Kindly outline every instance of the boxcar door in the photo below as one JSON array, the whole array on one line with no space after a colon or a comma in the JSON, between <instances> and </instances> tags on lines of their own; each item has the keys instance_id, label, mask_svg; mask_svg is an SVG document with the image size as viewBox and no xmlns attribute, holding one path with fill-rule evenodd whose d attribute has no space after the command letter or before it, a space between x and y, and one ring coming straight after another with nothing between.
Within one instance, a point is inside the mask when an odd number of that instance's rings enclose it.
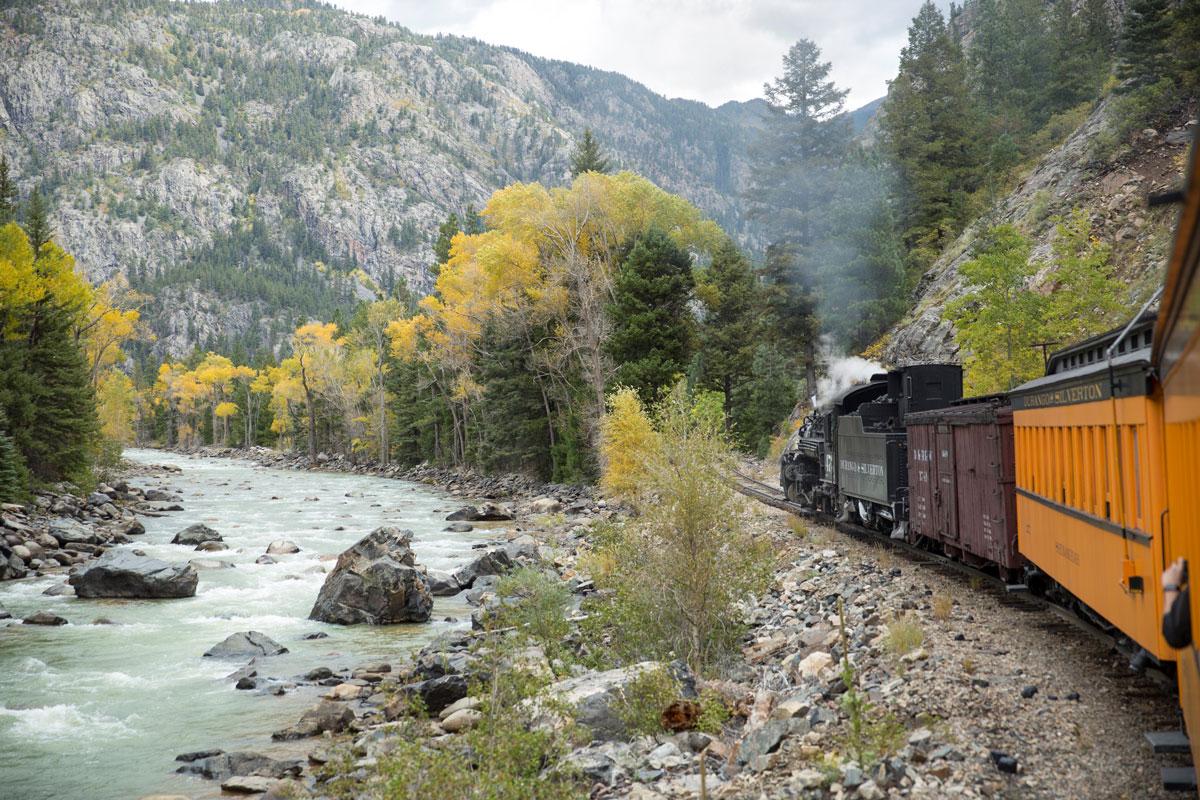
<instances>
[{"instance_id":1,"label":"boxcar door","mask_svg":"<svg viewBox=\"0 0 1200 800\"><path fill-rule=\"evenodd\" d=\"M938 424L936 428L935 445L935 468L937 482L934 513L936 530L943 540L958 540L957 524L953 434L951 426L946 424Z\"/></svg>"}]
</instances>

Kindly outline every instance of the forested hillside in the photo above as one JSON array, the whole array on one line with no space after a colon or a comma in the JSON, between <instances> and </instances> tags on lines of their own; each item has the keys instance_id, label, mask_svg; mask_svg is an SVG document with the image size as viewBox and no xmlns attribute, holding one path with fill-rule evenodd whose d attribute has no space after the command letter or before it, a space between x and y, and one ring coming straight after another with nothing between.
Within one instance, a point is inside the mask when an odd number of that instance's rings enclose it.
<instances>
[{"instance_id":1,"label":"forested hillside","mask_svg":"<svg viewBox=\"0 0 1200 800\"><path fill-rule=\"evenodd\" d=\"M946 13L928 1L914 15L888 94L864 135L853 137L842 104L846 93L830 80L831 68L814 42L802 38L786 55L782 77L767 87L768 115L765 133L752 149L750 204L767 228L768 245L764 276L775 291L779 338L795 344L810 386L832 352L861 352L893 362L942 360L965 363L969 389L984 392L1006 389L1037 374L1042 364L1038 343L1066 344L1118 324L1149 295L1161 271L1174 213L1146 207L1147 196L1175 185L1194 129L1200 85L1200 4L1194 0L1135 0L1115 6L1107 1L973 0Z\"/></svg>"},{"instance_id":2,"label":"forested hillside","mask_svg":"<svg viewBox=\"0 0 1200 800\"><path fill-rule=\"evenodd\" d=\"M587 127L593 129L616 167L630 168L690 200L742 240L751 234L741 209L748 145L762 104L728 104L716 110L695 102L668 100L621 76L455 37L430 37L314 2L179 3L157 0L20 2L0 2L0 152L7 157L24 196L36 184L48 201L58 237L93 282L124 276L134 290L156 299L143 305L160 353L182 356L194 348L238 349L279 348L296 324L311 316L349 315L356 301L385 294L403 281L415 289L429 288L438 226L453 212L462 218L496 189L515 181L565 182L570 148Z\"/></svg>"}]
</instances>

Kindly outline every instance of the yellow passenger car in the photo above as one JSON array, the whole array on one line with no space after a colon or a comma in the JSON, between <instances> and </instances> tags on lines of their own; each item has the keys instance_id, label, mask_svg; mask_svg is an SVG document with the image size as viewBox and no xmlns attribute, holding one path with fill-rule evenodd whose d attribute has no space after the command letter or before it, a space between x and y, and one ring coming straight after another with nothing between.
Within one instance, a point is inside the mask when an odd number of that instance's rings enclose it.
<instances>
[{"instance_id":1,"label":"yellow passenger car","mask_svg":"<svg viewBox=\"0 0 1200 800\"><path fill-rule=\"evenodd\" d=\"M1151 370L1152 316L1146 316L1126 326L1054 354L1043 377L1020 386L1011 394L1015 435L1018 544L1021 553L1047 577L1061 586L1083 605L1162 662L1175 659L1161 632L1162 596L1158 586L1164 562L1163 514L1167 500L1162 476L1164 456L1158 387Z\"/></svg>"},{"instance_id":2,"label":"yellow passenger car","mask_svg":"<svg viewBox=\"0 0 1200 800\"><path fill-rule=\"evenodd\" d=\"M1200 573L1200 280L1196 277L1200 255L1200 164L1193 146L1184 206L1168 268L1155 336L1153 359L1162 383L1165 452L1168 511L1166 517L1168 541L1165 557L1171 560L1180 556L1187 559L1192 584L1190 593L1193 645L1177 654L1180 697L1195 765L1200 763L1200 669L1195 638L1196 621L1200 620L1200 585L1196 584Z\"/></svg>"}]
</instances>

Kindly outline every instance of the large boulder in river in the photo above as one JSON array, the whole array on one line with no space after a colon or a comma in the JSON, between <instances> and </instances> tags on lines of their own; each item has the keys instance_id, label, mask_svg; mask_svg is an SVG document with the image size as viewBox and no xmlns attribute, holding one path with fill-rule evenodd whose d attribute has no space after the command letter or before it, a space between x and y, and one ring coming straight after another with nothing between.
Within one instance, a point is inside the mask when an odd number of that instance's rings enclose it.
<instances>
[{"instance_id":1,"label":"large boulder in river","mask_svg":"<svg viewBox=\"0 0 1200 800\"><path fill-rule=\"evenodd\" d=\"M229 658L239 658L275 655L288 652L287 648L279 644L266 635L256 631L233 633L225 639L204 653L204 657Z\"/></svg>"},{"instance_id":2,"label":"large boulder in river","mask_svg":"<svg viewBox=\"0 0 1200 800\"><path fill-rule=\"evenodd\" d=\"M190 526L177 533L172 540L173 544L196 546L208 542L219 542L223 541L221 534L215 530L201 523L197 523Z\"/></svg>"},{"instance_id":3,"label":"large boulder in river","mask_svg":"<svg viewBox=\"0 0 1200 800\"><path fill-rule=\"evenodd\" d=\"M239 751L224 753L219 750L180 754L175 760L185 762L184 766L179 767L176 771L180 773L200 775L205 778L223 780L233 775L258 776L277 778L300 775L303 769L303 762L299 760L279 760L251 751Z\"/></svg>"},{"instance_id":4,"label":"large boulder in river","mask_svg":"<svg viewBox=\"0 0 1200 800\"><path fill-rule=\"evenodd\" d=\"M377 528L339 556L334 568L327 578L309 615L310 619L339 624L386 624L429 621L433 603L428 579L415 565L415 559L410 546L412 532L388 526Z\"/></svg>"},{"instance_id":5,"label":"large boulder in river","mask_svg":"<svg viewBox=\"0 0 1200 800\"><path fill-rule=\"evenodd\" d=\"M190 597L195 595L199 576L191 564L172 564L158 559L139 555L127 550L114 550L105 554L86 568L70 577L68 581L74 588L79 598L126 598L149 599Z\"/></svg>"}]
</instances>

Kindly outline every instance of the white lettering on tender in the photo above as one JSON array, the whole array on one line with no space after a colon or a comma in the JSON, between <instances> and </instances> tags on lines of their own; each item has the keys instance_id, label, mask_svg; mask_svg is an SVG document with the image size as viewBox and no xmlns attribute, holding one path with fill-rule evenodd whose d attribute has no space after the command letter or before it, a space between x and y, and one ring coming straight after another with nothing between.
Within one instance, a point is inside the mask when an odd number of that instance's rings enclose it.
<instances>
[{"instance_id":1,"label":"white lettering on tender","mask_svg":"<svg viewBox=\"0 0 1200 800\"><path fill-rule=\"evenodd\" d=\"M879 464L864 463L841 459L840 466L843 471L852 472L864 475L881 477L885 474L883 465Z\"/></svg>"}]
</instances>

